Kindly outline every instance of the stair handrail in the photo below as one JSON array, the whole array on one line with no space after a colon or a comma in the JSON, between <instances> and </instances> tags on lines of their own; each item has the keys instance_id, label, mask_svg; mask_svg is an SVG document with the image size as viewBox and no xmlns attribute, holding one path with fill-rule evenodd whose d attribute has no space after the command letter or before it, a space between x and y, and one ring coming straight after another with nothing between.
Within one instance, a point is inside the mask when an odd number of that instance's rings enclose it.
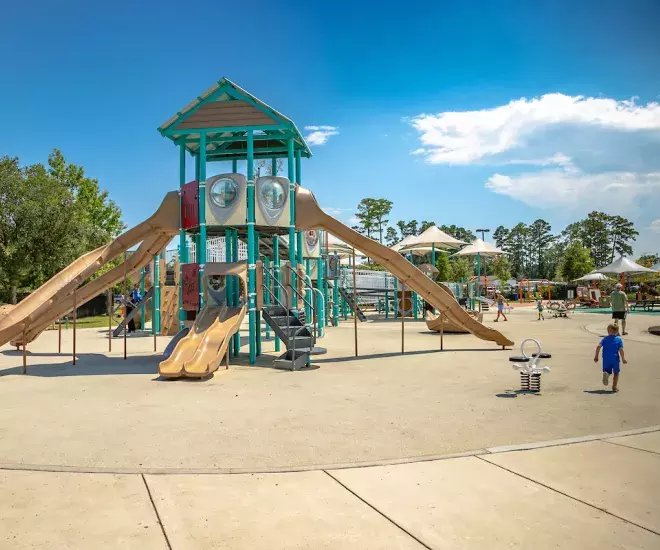
<instances>
[{"instance_id":1,"label":"stair handrail","mask_svg":"<svg viewBox=\"0 0 660 550\"><path fill-rule=\"evenodd\" d=\"M285 300L287 305L283 305L280 301L266 284L265 277L262 283L262 287L267 290L269 294L277 304L280 307L287 312L287 334L291 334L290 315L288 306L289 300L289 296L287 288L275 277L275 266L268 268L263 265L263 270L267 273L269 278L277 284L283 291L285 296ZM291 361L292 362L292 371L295 365L296 338L301 330L308 328L304 325L293 332L292 339L292 357Z\"/></svg>"},{"instance_id":2,"label":"stair handrail","mask_svg":"<svg viewBox=\"0 0 660 550\"><path fill-rule=\"evenodd\" d=\"M324 296L320 289L316 288L312 286L311 277L305 273L305 278L309 288L314 292L318 293L320 297L321 311L322 319L325 319L325 309ZM317 324L318 322L318 314L315 310L315 316L317 316ZM316 336L316 330L317 330L315 325L315 338Z\"/></svg>"},{"instance_id":3,"label":"stair handrail","mask_svg":"<svg viewBox=\"0 0 660 550\"><path fill-rule=\"evenodd\" d=\"M303 302L306 305L316 314L316 309L313 304L308 301L305 296L298 291L292 283L291 288L292 290ZM298 273L292 268L290 264L285 264L284 267L290 270L293 275L297 278L299 277L299 273ZM305 282L304 277L302 282ZM291 280L294 281L293 277Z\"/></svg>"}]
</instances>

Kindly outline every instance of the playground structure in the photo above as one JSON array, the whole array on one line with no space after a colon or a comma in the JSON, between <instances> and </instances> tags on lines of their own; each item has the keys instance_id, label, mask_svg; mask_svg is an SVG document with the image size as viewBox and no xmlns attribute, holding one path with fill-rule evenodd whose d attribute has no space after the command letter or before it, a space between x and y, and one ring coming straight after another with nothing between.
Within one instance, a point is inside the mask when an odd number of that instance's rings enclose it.
<instances>
[{"instance_id":1,"label":"playground structure","mask_svg":"<svg viewBox=\"0 0 660 550\"><path fill-rule=\"evenodd\" d=\"M245 315L248 321L248 361L254 365L261 352L261 338L274 336L276 352L283 341L287 349L278 361L295 370L307 364L331 317L335 325L339 322L340 286L329 265L336 262L327 252L328 233L382 265L392 275L393 295L400 302L394 313L408 314L407 300L416 295L440 313L445 323L503 347L514 343L464 310L446 285L435 283L400 254L356 232L322 211L311 192L302 187L302 160L312 154L293 122L224 77L159 128L160 133L179 147L179 192L169 192L154 215L108 244L82 256L0 318L0 345L11 340L23 346L25 363L25 347L47 327L88 300L126 279L128 273L143 269L153 260L152 332L177 333L174 346L160 366L162 376L205 377L219 367L220 362L240 355L240 325ZM161 252L177 233L179 237L177 291L163 292ZM91 282L86 282L100 267L137 245L137 249L119 265ZM209 257L209 242L224 242L224 263ZM231 169L209 177L206 171L211 162L229 162ZM270 175L255 177L255 162L270 161ZM189 155L194 159L195 180L186 181L186 162ZM278 159L286 159L287 178L278 174ZM247 250L246 262L239 262L238 252L243 245ZM240 174L238 163L244 163L247 172ZM74 314L74 358L75 362L75 318Z\"/></svg>"}]
</instances>

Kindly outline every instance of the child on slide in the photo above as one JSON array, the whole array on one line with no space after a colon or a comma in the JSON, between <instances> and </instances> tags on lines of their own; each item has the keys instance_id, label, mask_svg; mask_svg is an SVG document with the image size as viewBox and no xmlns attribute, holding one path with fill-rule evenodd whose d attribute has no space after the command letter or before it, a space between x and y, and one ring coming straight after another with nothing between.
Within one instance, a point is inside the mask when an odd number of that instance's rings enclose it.
<instances>
[{"instance_id":1,"label":"child on slide","mask_svg":"<svg viewBox=\"0 0 660 550\"><path fill-rule=\"evenodd\" d=\"M504 318L504 321L509 321L504 313L504 306L505 300L502 294L498 292L496 295L495 299L497 303L497 309L498 311L497 316L494 322L498 322L500 315ZM506 304L509 305L507 300Z\"/></svg>"},{"instance_id":2,"label":"child on slide","mask_svg":"<svg viewBox=\"0 0 660 550\"><path fill-rule=\"evenodd\" d=\"M543 304L541 299L538 299L537 302L538 318L539 322L540 320L544 320L543 310L544 310Z\"/></svg>"}]
</instances>

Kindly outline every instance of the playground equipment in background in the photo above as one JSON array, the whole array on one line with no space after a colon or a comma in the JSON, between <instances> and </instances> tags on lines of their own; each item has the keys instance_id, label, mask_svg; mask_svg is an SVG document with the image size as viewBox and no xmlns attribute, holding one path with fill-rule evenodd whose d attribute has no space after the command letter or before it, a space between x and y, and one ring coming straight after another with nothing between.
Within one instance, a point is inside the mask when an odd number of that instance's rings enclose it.
<instances>
[{"instance_id":1,"label":"playground equipment in background","mask_svg":"<svg viewBox=\"0 0 660 550\"><path fill-rule=\"evenodd\" d=\"M161 327L161 250L179 233L179 296L171 292L166 309L179 303L178 322L167 322L167 330L190 328L188 335L179 335L177 344L160 367L164 376L205 376L218 367L222 353L237 357L241 346L239 328L243 314L248 316L250 365L261 352L262 314L267 314L265 335L275 330L275 351L285 339L288 351L281 359L296 368L309 359L316 337L321 336L329 315L324 315L330 302L327 264L328 232L342 240L351 249L354 261L356 248L376 261L393 275L394 290L412 290L456 326L504 347L513 344L508 338L464 312L447 286L433 282L400 254L357 233L322 211L311 192L301 187L301 161L312 153L292 121L229 81L223 78L161 126L158 131L177 145L180 157L180 193L169 192L155 215L107 244L80 257L0 318L0 345L11 340L23 345L25 366L26 345L55 321L73 311L75 365L75 313L77 307L123 280L126 289L127 275L154 260L153 337ZM224 274L226 305L219 306L207 281L220 270L240 269L240 273ZM209 240L224 236L226 263L218 265L207 256ZM207 163L213 161L230 161L232 170L207 179ZM125 262L85 284L101 266L123 254ZM255 177L255 160L271 159L271 176ZM306 346L297 347L303 334L283 334L282 327L289 329L298 325L308 332ZM186 182L186 153L195 158L195 180ZM277 175L279 158L287 158L287 178ZM242 242L247 248L247 262L238 264L238 252ZM288 264L281 264L280 245L286 243ZM238 160L247 160L247 174L238 174ZM333 308L339 303L338 285L333 285ZM259 259L263 258L262 284L258 284ZM284 298L284 312L269 308L281 305ZM136 250L128 257L125 251L136 246ZM189 254L194 245L194 260Z\"/></svg>"},{"instance_id":2,"label":"playground equipment in background","mask_svg":"<svg viewBox=\"0 0 660 550\"><path fill-rule=\"evenodd\" d=\"M575 310L576 304L571 302L561 301L550 301L547 305L548 310L552 313L553 318L568 318L568 314Z\"/></svg>"},{"instance_id":3,"label":"playground equipment in background","mask_svg":"<svg viewBox=\"0 0 660 550\"><path fill-rule=\"evenodd\" d=\"M352 312L357 315L360 322L363 322L367 320L366 316L359 306L356 299L356 295L348 292L346 288L342 287L339 287L339 292L342 297Z\"/></svg>"},{"instance_id":4,"label":"playground equipment in background","mask_svg":"<svg viewBox=\"0 0 660 550\"><path fill-rule=\"evenodd\" d=\"M206 264L203 279L204 305L197 316L192 326L178 342L168 358L159 364L159 374L164 377L181 377L204 378L217 370L225 357L226 359L226 368L229 369L229 345L232 337L238 330L246 312L247 265L243 262L238 263ZM227 290L229 277L237 278L238 285L238 303L231 303Z\"/></svg>"},{"instance_id":5,"label":"playground equipment in background","mask_svg":"<svg viewBox=\"0 0 660 550\"><path fill-rule=\"evenodd\" d=\"M520 346L521 356L513 356L509 357L509 361L514 363L512 366L514 370L520 370L521 391L529 391L537 393L541 391L541 374L550 371L550 365L542 365L542 361L551 358L551 354L542 352L542 348L540 342L533 338L524 339ZM524 350L525 344L529 342L535 344L537 348L536 353L533 353L531 357L527 356Z\"/></svg>"}]
</instances>

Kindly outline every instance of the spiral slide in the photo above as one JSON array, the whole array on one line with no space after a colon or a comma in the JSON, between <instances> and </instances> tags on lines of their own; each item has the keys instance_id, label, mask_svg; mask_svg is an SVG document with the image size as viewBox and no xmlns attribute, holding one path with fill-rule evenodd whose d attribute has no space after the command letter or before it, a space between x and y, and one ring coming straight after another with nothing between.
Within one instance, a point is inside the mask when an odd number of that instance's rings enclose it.
<instances>
[{"instance_id":1,"label":"spiral slide","mask_svg":"<svg viewBox=\"0 0 660 550\"><path fill-rule=\"evenodd\" d=\"M32 341L46 328L57 319L73 311L74 305L79 306L121 281L126 275L148 264L156 253L163 249L178 232L179 218L179 201L177 192L170 192L165 197L157 211L145 221L124 233L108 244L98 248L80 257L15 306L0 316L0 346L10 341L18 345ZM121 264L94 280L78 288L105 264L139 243L137 250L130 255L125 264Z\"/></svg>"},{"instance_id":2,"label":"spiral slide","mask_svg":"<svg viewBox=\"0 0 660 550\"><path fill-rule=\"evenodd\" d=\"M379 263L402 282L414 290L425 300L440 312L456 327L463 329L484 340L492 341L501 346L512 346L513 342L498 331L485 326L467 313L458 303L449 289L443 285L435 283L398 253L356 232L322 211L311 191L298 186L296 190L296 225L298 229L323 229L352 246Z\"/></svg>"}]
</instances>

